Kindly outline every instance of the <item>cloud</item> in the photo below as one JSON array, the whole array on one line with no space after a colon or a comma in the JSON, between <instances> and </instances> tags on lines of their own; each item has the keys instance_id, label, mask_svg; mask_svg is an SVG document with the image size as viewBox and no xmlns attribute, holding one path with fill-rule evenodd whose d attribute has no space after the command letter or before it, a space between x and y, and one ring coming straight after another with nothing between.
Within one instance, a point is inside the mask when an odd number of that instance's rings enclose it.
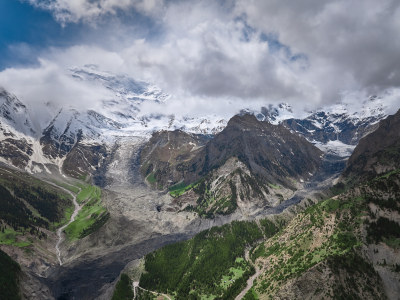
<instances>
[{"instance_id":1,"label":"cloud","mask_svg":"<svg viewBox=\"0 0 400 300\"><path fill-rule=\"evenodd\" d=\"M155 84L173 96L168 107L161 110L172 112L233 112L244 107L253 107L268 103L287 102L298 108L312 109L327 103L333 103L352 95L358 102L372 94L385 95L393 99L398 93L392 92L400 87L400 20L400 3L394 0L321 1L317 0L298 1L278 0L261 1L251 0L202 1L88 0L56 0L50 1L28 0L34 5L50 10L58 21L64 24L71 22L87 22L92 24L109 22L110 31L93 32L112 45L108 47L101 43L80 41L78 45L67 48L52 48L40 53L40 66L28 70L36 79L27 88L23 86L27 71L23 69L8 69L0 74L0 86L4 83L29 101L29 95L39 98L60 98L60 103L69 99L83 99L90 104L104 96L102 90L90 85L77 86L68 79L64 71L71 67L95 64L102 70L126 74L138 80L145 80ZM125 24L120 12L131 10L144 15L162 28L158 35L146 35L130 31L132 24ZM57 81L47 85L48 74L52 74L50 82ZM147 111L160 108L147 107ZM35 86L43 83L41 89ZM56 91L63 90L62 96Z\"/></svg>"},{"instance_id":2,"label":"cloud","mask_svg":"<svg viewBox=\"0 0 400 300\"><path fill-rule=\"evenodd\" d=\"M93 109L99 104L99 100L109 99L114 96L105 88L92 82L77 81L61 66L48 60L40 59L38 67L28 68L13 68L7 69L0 73L0 82L2 87L9 91L15 93L18 98L29 107L34 117L33 119L39 122L38 127L43 129L44 124L48 124L52 117L62 108L66 108Z\"/></svg>"},{"instance_id":3,"label":"cloud","mask_svg":"<svg viewBox=\"0 0 400 300\"><path fill-rule=\"evenodd\" d=\"M155 16L160 14L162 12L164 5L163 0L50 0L46 1L40 0L27 0L34 6L43 9L51 11L56 19L63 24L71 22L75 23L80 21L89 22L93 22L106 15L115 15L120 11L134 9L138 12L147 15Z\"/></svg>"},{"instance_id":4,"label":"cloud","mask_svg":"<svg viewBox=\"0 0 400 300\"><path fill-rule=\"evenodd\" d=\"M375 1L371 0L359 1L320 1L312 0L296 2L284 0L254 1L248 1L238 0L236 8L238 13L244 13L247 17L249 24L266 32L275 32L279 37L280 42L291 46L294 50L305 54L309 57L311 66L306 78L307 82L312 82L322 92L322 97L331 101L342 92L348 90L365 89L372 93L378 93L388 88L400 86L400 75L398 71L400 66L400 42L397 38L400 34L400 2L393 0Z\"/></svg>"},{"instance_id":5,"label":"cloud","mask_svg":"<svg viewBox=\"0 0 400 300\"><path fill-rule=\"evenodd\" d=\"M301 78L303 71L300 54L298 61L291 61L286 48L271 50L269 42L262 37L262 32L255 28L250 28L244 19L224 12L221 6L204 1L195 4L185 2L169 7L163 19L166 32L163 42L155 45L144 40L138 40L129 47L120 52L125 62L132 69L140 70L141 75L153 80L174 95L180 95L184 100L194 96L208 98L212 101L226 98L242 101L256 101L261 100L273 102L292 101L299 98L307 99L311 102L318 98L316 89Z\"/></svg>"}]
</instances>

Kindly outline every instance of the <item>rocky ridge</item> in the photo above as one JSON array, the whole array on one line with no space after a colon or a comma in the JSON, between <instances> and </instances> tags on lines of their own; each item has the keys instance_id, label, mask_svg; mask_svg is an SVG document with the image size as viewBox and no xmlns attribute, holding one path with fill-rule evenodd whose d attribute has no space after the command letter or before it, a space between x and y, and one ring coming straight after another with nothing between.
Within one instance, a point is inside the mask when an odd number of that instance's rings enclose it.
<instances>
[{"instance_id":1,"label":"rocky ridge","mask_svg":"<svg viewBox=\"0 0 400 300\"><path fill-rule=\"evenodd\" d=\"M201 136L194 136L180 131L155 133L143 149L141 155L141 172L149 184L158 189L164 189L168 188L176 203L180 209L193 210L201 215L212 216L216 214L229 214L234 212L237 208L242 209L253 206L275 206L292 195L294 190L316 172L320 165L322 152L304 139L288 131L285 127L258 121L253 115L247 114L242 116L235 116L229 121L227 127L213 138L208 140Z\"/></svg>"}]
</instances>

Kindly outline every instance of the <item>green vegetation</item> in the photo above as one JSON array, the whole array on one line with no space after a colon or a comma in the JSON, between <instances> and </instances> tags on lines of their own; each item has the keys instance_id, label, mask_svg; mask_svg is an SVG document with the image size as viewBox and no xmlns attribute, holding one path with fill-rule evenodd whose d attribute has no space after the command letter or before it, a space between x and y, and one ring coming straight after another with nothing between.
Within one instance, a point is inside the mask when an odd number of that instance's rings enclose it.
<instances>
[{"instance_id":1,"label":"green vegetation","mask_svg":"<svg viewBox=\"0 0 400 300\"><path fill-rule=\"evenodd\" d=\"M217 215L230 215L238 208L237 201L239 195L241 199L246 199L250 200L259 197L264 198L265 194L269 194L268 184L265 184L263 180L256 176L251 176L239 168L238 168L226 177L217 176L213 173L208 174L194 183L188 184L181 182L170 187L169 190L171 196L175 197L179 197L191 189L198 197L195 205L189 205L184 210L196 212L200 217L209 218L213 218ZM270 184L270 188L279 189L282 188L277 185ZM278 196L283 200L283 195L275 194ZM240 186L239 190L236 185ZM238 185L238 178L240 181Z\"/></svg>"},{"instance_id":2,"label":"green vegetation","mask_svg":"<svg viewBox=\"0 0 400 300\"><path fill-rule=\"evenodd\" d=\"M219 195L215 192L211 192L211 180L208 176L195 183L192 187L194 192L199 196L196 202L197 204L195 207L191 206L185 208L190 211L194 211L198 213L200 217L211 218L218 214L223 215L231 214L236 210L237 206L237 194L236 187L231 181L227 182L231 191L229 196L223 196Z\"/></svg>"},{"instance_id":3,"label":"green vegetation","mask_svg":"<svg viewBox=\"0 0 400 300\"><path fill-rule=\"evenodd\" d=\"M101 196L101 190L99 187L90 185L80 185L81 189L79 193L76 198L78 203L81 204L86 202L91 199L95 199L100 200Z\"/></svg>"},{"instance_id":4,"label":"green vegetation","mask_svg":"<svg viewBox=\"0 0 400 300\"><path fill-rule=\"evenodd\" d=\"M257 287L257 291L263 294L273 294L281 284L289 279L298 277L303 273L320 262L332 257L345 256L361 246L361 240L356 236L355 228L359 227L361 223L360 219L363 213L363 208L365 208L365 200L362 198L353 198L346 200L337 200L329 199L308 208L292 220L289 226L285 228L266 242L261 244L255 248L251 255L252 260L259 258L269 261L269 266L263 278Z\"/></svg>"},{"instance_id":5,"label":"green vegetation","mask_svg":"<svg viewBox=\"0 0 400 300\"><path fill-rule=\"evenodd\" d=\"M387 179L391 177L393 175L395 175L400 174L400 169L396 169L396 170L391 171L383 175L378 177L379 178L374 179L374 181L377 181L383 179Z\"/></svg>"},{"instance_id":6,"label":"green vegetation","mask_svg":"<svg viewBox=\"0 0 400 300\"><path fill-rule=\"evenodd\" d=\"M80 175L79 174L78 179L85 182L88 178L89 176L89 174L85 173Z\"/></svg>"},{"instance_id":7,"label":"green vegetation","mask_svg":"<svg viewBox=\"0 0 400 300\"><path fill-rule=\"evenodd\" d=\"M259 221L264 233L264 236L267 238L271 237L277 233L279 231L280 227L283 227L286 223L286 221L282 219L276 218L275 217L276 224L267 219L263 219Z\"/></svg>"},{"instance_id":8,"label":"green vegetation","mask_svg":"<svg viewBox=\"0 0 400 300\"><path fill-rule=\"evenodd\" d=\"M400 146L398 143L390 147L385 148L385 149L380 151L375 154L377 160L380 164L389 166L393 164L393 162L399 162L400 160Z\"/></svg>"},{"instance_id":9,"label":"green vegetation","mask_svg":"<svg viewBox=\"0 0 400 300\"><path fill-rule=\"evenodd\" d=\"M24 236L22 232L15 231L15 230L11 228L1 227L0 234L0 244L5 245L10 245L22 248L31 245L31 242L24 240L20 239Z\"/></svg>"},{"instance_id":10,"label":"green vegetation","mask_svg":"<svg viewBox=\"0 0 400 300\"><path fill-rule=\"evenodd\" d=\"M392 237L388 238L383 238L383 242L389 246L390 247L395 249L399 249L400 247L400 238L397 238Z\"/></svg>"},{"instance_id":11,"label":"green vegetation","mask_svg":"<svg viewBox=\"0 0 400 300\"><path fill-rule=\"evenodd\" d=\"M170 294L176 293L176 299L216 299L233 299L245 285L247 280L254 272L253 268L244 258L245 248L253 245L265 235L255 222L234 222L230 224L204 231L187 241L169 245L145 256L145 270L140 279L140 286L149 290Z\"/></svg>"},{"instance_id":12,"label":"green vegetation","mask_svg":"<svg viewBox=\"0 0 400 300\"><path fill-rule=\"evenodd\" d=\"M268 183L268 186L273 189L279 189L282 188L278 185L270 183Z\"/></svg>"},{"instance_id":13,"label":"green vegetation","mask_svg":"<svg viewBox=\"0 0 400 300\"><path fill-rule=\"evenodd\" d=\"M137 294L137 300L152 300L157 299L156 296L148 291L145 291L141 289L138 289Z\"/></svg>"},{"instance_id":14,"label":"green vegetation","mask_svg":"<svg viewBox=\"0 0 400 300\"><path fill-rule=\"evenodd\" d=\"M129 300L133 299L134 295L132 288L132 282L128 276L129 275L122 273L120 279L117 283L112 298L112 300Z\"/></svg>"},{"instance_id":15,"label":"green vegetation","mask_svg":"<svg viewBox=\"0 0 400 300\"><path fill-rule=\"evenodd\" d=\"M146 178L147 181L151 184L155 184L157 181L153 172L149 174Z\"/></svg>"},{"instance_id":16,"label":"green vegetation","mask_svg":"<svg viewBox=\"0 0 400 300\"><path fill-rule=\"evenodd\" d=\"M255 288L251 288L245 295L243 298L243 300L257 300L259 299L257 294L254 289Z\"/></svg>"},{"instance_id":17,"label":"green vegetation","mask_svg":"<svg viewBox=\"0 0 400 300\"><path fill-rule=\"evenodd\" d=\"M381 210L392 212L400 213L400 205L398 193L399 189L400 170L396 169L380 176L367 183L367 187L365 193L367 194L366 199L367 203L373 204ZM383 216L376 215L376 210L372 211L369 204L367 208L369 218L364 221L367 232L367 242L377 244L383 242L393 248L400 248L400 224ZM381 197L382 193L390 195L390 197Z\"/></svg>"},{"instance_id":18,"label":"green vegetation","mask_svg":"<svg viewBox=\"0 0 400 300\"><path fill-rule=\"evenodd\" d=\"M367 232L368 234L367 239L369 243L377 243L381 241L385 241L389 245L395 245L399 243L400 237L400 226L398 223L388 219L384 217L379 217L376 222L371 222L367 228Z\"/></svg>"},{"instance_id":19,"label":"green vegetation","mask_svg":"<svg viewBox=\"0 0 400 300\"><path fill-rule=\"evenodd\" d=\"M365 261L360 255L361 243L374 243L383 242L393 248L400 248L400 224L375 214L370 209L371 203L387 211L399 211L398 193L400 172L391 172L371 181L357 193L350 193L320 202L307 208L288 223L283 217L275 216L273 222L267 219L251 222L236 222L202 232L190 240L167 246L147 255L145 259L145 270L140 279L140 285L148 290L172 294L177 299L233 299L246 286L246 281L254 272L252 264L244 260L245 249L251 249L249 254L252 261L259 266L268 265L251 290L245 295L244 300L257 299L262 295L275 295L288 280L297 279L307 271L327 268L332 271L333 280L329 279L331 291L323 291L321 295L328 298L343 299L354 299L359 298L361 290L366 291L367 295L376 295L381 292L379 276L375 272L372 265ZM170 190L181 192L191 188L201 197L197 208L191 208L201 213L215 213L212 204L218 202L210 192L208 180L204 179L189 187L183 184L175 186ZM379 197L381 191L390 192L391 198ZM391 268L397 273L400 267L394 264ZM336 193L347 187L338 185ZM367 233L366 239L361 233L364 227ZM316 295L321 291L315 291Z\"/></svg>"},{"instance_id":20,"label":"green vegetation","mask_svg":"<svg viewBox=\"0 0 400 300\"><path fill-rule=\"evenodd\" d=\"M51 230L55 230L70 220L73 208L70 194L67 193L48 183L41 181L25 173L0 167L0 244L13 245L19 247L26 247L33 242L28 239L29 235L35 235L40 239L48 237L40 228L45 228ZM84 205L77 217L75 222L71 223L66 229L68 237L72 240L86 236L100 228L109 219L109 214L101 204L101 192L100 188L86 184L79 183L72 185L65 183L55 182L59 185L75 193L80 192L77 196L77 201Z\"/></svg>"},{"instance_id":21,"label":"green vegetation","mask_svg":"<svg viewBox=\"0 0 400 300\"><path fill-rule=\"evenodd\" d=\"M333 195L337 195L341 194L345 192L347 188L345 184L342 182L340 182L336 184L330 189L333 194Z\"/></svg>"},{"instance_id":22,"label":"green vegetation","mask_svg":"<svg viewBox=\"0 0 400 300\"><path fill-rule=\"evenodd\" d=\"M347 274L338 285L333 287L334 294L327 297L338 299L355 299L360 297L355 291L365 289L372 295L376 295L377 291L371 285L371 279L375 282L380 281L372 266L361 258L359 252L362 242L361 228L366 225L368 243L382 241L394 248L399 247L400 227L397 223L381 217L368 221L369 203L373 202L380 207L392 210L397 210L397 201L392 199L386 200L378 198L372 198L367 193L370 189L362 190L362 194L356 198L347 196L323 201L306 209L303 213L298 214L284 229L270 239L254 248L250 257L257 262L257 258L268 262L268 268L260 279L255 288L255 292L260 294L273 295L290 279L298 278L305 272L317 265L322 266L327 263L334 272L333 275L340 279L343 274ZM386 188L390 183L386 181L384 190L389 191L394 187ZM252 299L253 295L249 292L246 296Z\"/></svg>"},{"instance_id":23,"label":"green vegetation","mask_svg":"<svg viewBox=\"0 0 400 300\"><path fill-rule=\"evenodd\" d=\"M66 208L64 212L64 216L61 220L60 222L56 222L52 224L51 229L51 230L55 231L55 230L63 225L69 221L74 210L74 207L71 206L71 207Z\"/></svg>"},{"instance_id":24,"label":"green vegetation","mask_svg":"<svg viewBox=\"0 0 400 300\"><path fill-rule=\"evenodd\" d=\"M73 184L70 184L68 183L55 180L51 181L58 186L65 188L67 190L71 191L71 192L76 194L79 193L80 190L79 187Z\"/></svg>"},{"instance_id":25,"label":"green vegetation","mask_svg":"<svg viewBox=\"0 0 400 300\"><path fill-rule=\"evenodd\" d=\"M39 180L27 174L18 171L0 167L0 244L13 245L19 247L25 247L32 243L28 238L29 235L35 235L40 239L48 237L41 229L42 228L53 230L60 224L66 223L65 215L71 211L71 199L70 195L47 183Z\"/></svg>"},{"instance_id":26,"label":"green vegetation","mask_svg":"<svg viewBox=\"0 0 400 300\"><path fill-rule=\"evenodd\" d=\"M185 193L187 191L191 189L192 189L195 184L191 184L187 185L183 182L182 182L180 183L179 183L170 187L169 190L170 195L173 197L178 197Z\"/></svg>"},{"instance_id":27,"label":"green vegetation","mask_svg":"<svg viewBox=\"0 0 400 300\"><path fill-rule=\"evenodd\" d=\"M1 299L13 300L17 300L21 299L19 292L19 282L20 266L14 261L5 253L1 249L0 251L0 294Z\"/></svg>"},{"instance_id":28,"label":"green vegetation","mask_svg":"<svg viewBox=\"0 0 400 300\"><path fill-rule=\"evenodd\" d=\"M109 217L109 213L107 212L106 208L102 206L101 199L101 188L94 186L86 185L82 187L81 192L77 196L77 200L80 204L84 204L73 222L65 228L65 232L69 240L73 241L74 240L82 238L98 230L101 226L105 224Z\"/></svg>"},{"instance_id":29,"label":"green vegetation","mask_svg":"<svg viewBox=\"0 0 400 300\"><path fill-rule=\"evenodd\" d=\"M234 267L229 268L229 272L227 275L223 275L221 280L220 285L223 289L227 289L230 285L241 277L242 277L246 270L248 265L244 259L240 257L239 257L235 260L235 264Z\"/></svg>"},{"instance_id":30,"label":"green vegetation","mask_svg":"<svg viewBox=\"0 0 400 300\"><path fill-rule=\"evenodd\" d=\"M368 199L368 201L375 204L381 208L388 209L386 210L393 211L398 211L396 212L400 213L400 204L398 200L392 198L386 199L372 197Z\"/></svg>"},{"instance_id":31,"label":"green vegetation","mask_svg":"<svg viewBox=\"0 0 400 300\"><path fill-rule=\"evenodd\" d=\"M372 282L380 282L379 276L371 264L367 262L355 251L351 251L345 255L330 256L326 262L335 277L342 279L342 282L335 281L333 288L333 299L364 299L357 292L362 290L368 292L372 295L376 295L375 299L386 299L386 297L382 297L383 293L378 295L377 296L374 290L375 286ZM346 276L342 276L342 274L346 274Z\"/></svg>"},{"instance_id":32,"label":"green vegetation","mask_svg":"<svg viewBox=\"0 0 400 300\"><path fill-rule=\"evenodd\" d=\"M258 267L266 266L262 274L244 298L248 300L257 299L263 295L276 295L289 280L302 280L305 272L328 275L325 288L330 291L316 290L314 295L328 298L341 299L359 299L361 295L377 296L382 295L381 280L370 263L364 260L360 253L362 243L378 243L382 242L395 249L400 248L400 224L377 213L376 209L387 212L400 212L399 195L400 170L395 170L374 179L354 190L350 190L345 184L338 184L330 191L338 197L322 201L305 209L302 213L297 214L289 223L278 215L273 222L267 219L255 223L249 222L237 222L202 232L190 240L167 246L147 255L145 259L145 270L140 279L140 285L148 290L172 294L178 299L233 299L245 286L247 278L255 271L250 263L244 260L245 249L251 249L249 253L251 259ZM196 207L189 208L203 216L211 217L216 213L222 213L230 210L221 210L225 202L235 203L235 198L219 199L216 194L210 192L210 178L204 178L195 184L187 185L182 183L169 188L178 197L191 188L199 197ZM251 182L242 174L241 182L249 182L249 189L241 187L240 196L249 196L262 188L254 178ZM400 265L390 265L391 271L400 272ZM228 181L232 194L236 196L236 187ZM272 189L276 186L267 185Z\"/></svg>"}]
</instances>

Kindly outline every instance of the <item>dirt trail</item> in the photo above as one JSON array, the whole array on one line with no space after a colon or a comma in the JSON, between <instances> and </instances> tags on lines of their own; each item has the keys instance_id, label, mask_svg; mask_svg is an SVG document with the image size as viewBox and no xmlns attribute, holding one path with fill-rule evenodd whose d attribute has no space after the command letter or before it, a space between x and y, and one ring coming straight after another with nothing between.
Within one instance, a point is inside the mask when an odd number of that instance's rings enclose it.
<instances>
[{"instance_id":1,"label":"dirt trail","mask_svg":"<svg viewBox=\"0 0 400 300\"><path fill-rule=\"evenodd\" d=\"M245 260L251 264L255 269L256 270L255 274L250 277L247 281L247 284L245 289L241 291L241 292L235 299L235 300L239 300L243 298L248 291L252 288L254 281L261 273L261 269L259 269L257 265L253 264L249 256L249 250L246 250L245 255Z\"/></svg>"},{"instance_id":2,"label":"dirt trail","mask_svg":"<svg viewBox=\"0 0 400 300\"><path fill-rule=\"evenodd\" d=\"M148 292L153 293L151 294L158 296L156 295L161 295L166 298L170 300L172 300L169 296L165 294L152 291L145 289L139 286L139 282L133 282L132 285L133 285L134 297L133 299L136 299L136 288L141 289Z\"/></svg>"}]
</instances>

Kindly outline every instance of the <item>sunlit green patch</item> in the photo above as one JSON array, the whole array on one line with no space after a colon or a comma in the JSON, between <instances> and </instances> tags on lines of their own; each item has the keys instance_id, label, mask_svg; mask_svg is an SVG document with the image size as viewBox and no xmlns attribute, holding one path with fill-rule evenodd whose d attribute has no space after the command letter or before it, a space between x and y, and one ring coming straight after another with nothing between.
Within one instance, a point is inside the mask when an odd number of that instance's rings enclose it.
<instances>
[{"instance_id":1,"label":"sunlit green patch","mask_svg":"<svg viewBox=\"0 0 400 300\"><path fill-rule=\"evenodd\" d=\"M185 193L187 191L193 188L194 184L191 184L187 185L183 182L182 182L170 187L169 190L171 196L174 197L178 197Z\"/></svg>"},{"instance_id":2,"label":"sunlit green patch","mask_svg":"<svg viewBox=\"0 0 400 300\"><path fill-rule=\"evenodd\" d=\"M65 230L65 232L69 240L73 241L86 236L100 228L109 218L109 214L106 209L101 202L101 189L95 186L84 185L81 190L77 197L77 201L84 204L75 219Z\"/></svg>"},{"instance_id":3,"label":"sunlit green patch","mask_svg":"<svg viewBox=\"0 0 400 300\"><path fill-rule=\"evenodd\" d=\"M101 194L101 190L99 187L90 185L83 185L81 186L81 190L79 193L76 198L78 203L80 203L80 204L93 199L100 200Z\"/></svg>"},{"instance_id":4,"label":"sunlit green patch","mask_svg":"<svg viewBox=\"0 0 400 300\"><path fill-rule=\"evenodd\" d=\"M28 241L21 240L21 237L24 235L20 232L18 232L10 228L5 228L0 231L0 244L3 245L9 245L18 247L22 248L30 245L32 244Z\"/></svg>"}]
</instances>

